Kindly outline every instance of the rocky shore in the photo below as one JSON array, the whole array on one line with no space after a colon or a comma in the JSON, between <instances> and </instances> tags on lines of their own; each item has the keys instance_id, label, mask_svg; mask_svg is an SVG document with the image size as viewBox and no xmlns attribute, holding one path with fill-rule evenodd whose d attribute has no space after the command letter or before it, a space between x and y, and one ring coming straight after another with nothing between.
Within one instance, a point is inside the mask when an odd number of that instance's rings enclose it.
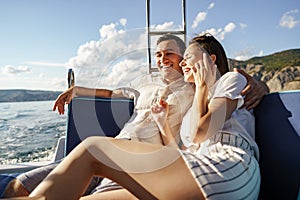
<instances>
[{"instance_id":1,"label":"rocky shore","mask_svg":"<svg viewBox=\"0 0 300 200\"><path fill-rule=\"evenodd\" d=\"M262 57L258 57L252 58L246 61L239 61L230 59L229 62L230 66L242 69L257 79L266 82L270 89L270 92L284 91L289 90L300 90L300 49L292 49L294 50L289 50Z\"/></svg>"}]
</instances>

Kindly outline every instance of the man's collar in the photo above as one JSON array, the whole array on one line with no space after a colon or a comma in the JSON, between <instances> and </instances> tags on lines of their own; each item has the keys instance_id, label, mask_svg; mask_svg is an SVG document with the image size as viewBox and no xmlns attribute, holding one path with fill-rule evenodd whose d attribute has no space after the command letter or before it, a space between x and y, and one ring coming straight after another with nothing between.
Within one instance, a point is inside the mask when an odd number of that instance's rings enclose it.
<instances>
[{"instance_id":1,"label":"man's collar","mask_svg":"<svg viewBox=\"0 0 300 200\"><path fill-rule=\"evenodd\" d=\"M180 82L184 82L184 76L182 76L177 79L173 81L169 81L163 78L164 83L166 83L168 85L172 85Z\"/></svg>"}]
</instances>

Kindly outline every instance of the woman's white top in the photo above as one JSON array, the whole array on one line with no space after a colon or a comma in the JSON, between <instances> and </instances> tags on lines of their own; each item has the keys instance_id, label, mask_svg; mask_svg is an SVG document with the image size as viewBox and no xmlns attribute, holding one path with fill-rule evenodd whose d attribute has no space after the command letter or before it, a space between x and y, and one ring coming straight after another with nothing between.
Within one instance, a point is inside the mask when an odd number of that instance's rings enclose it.
<instances>
[{"instance_id":1,"label":"woman's white top","mask_svg":"<svg viewBox=\"0 0 300 200\"><path fill-rule=\"evenodd\" d=\"M255 121L253 111L249 111L244 108L238 109L244 104L244 99L240 94L247 84L247 80L244 76L237 72L227 72L215 83L213 87L210 91L210 100L214 98L223 97L234 100L234 98L238 100L237 108L232 114L231 118L225 121L224 125L217 132L229 133L230 134L240 136L247 140L252 147L255 152L255 155L258 160L259 156L259 152L258 147L255 141ZM180 132L181 139L186 148L191 149L191 151L195 151L194 146L196 145L192 142L194 138L196 133L192 133L190 130L191 114L191 108L184 117L183 120Z\"/></svg>"}]
</instances>

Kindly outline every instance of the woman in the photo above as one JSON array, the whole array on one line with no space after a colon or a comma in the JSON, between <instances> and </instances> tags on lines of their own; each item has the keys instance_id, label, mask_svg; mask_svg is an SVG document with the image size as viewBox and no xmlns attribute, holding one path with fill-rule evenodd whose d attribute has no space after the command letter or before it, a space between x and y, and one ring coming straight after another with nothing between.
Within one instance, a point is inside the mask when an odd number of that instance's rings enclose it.
<instances>
[{"instance_id":1,"label":"woman","mask_svg":"<svg viewBox=\"0 0 300 200\"><path fill-rule=\"evenodd\" d=\"M248 82L243 76L236 72L228 72L227 58L221 45L216 39L209 35L204 35L193 38L185 53L181 66L184 72L185 80L195 83L195 96L188 125L188 130L180 135L187 150L179 150L175 144L166 119L168 112L168 105L162 100L152 107L152 115L160 128L162 133L162 138L167 146L148 144L138 142L99 137L92 137L85 140L70 153L58 167L54 169L44 181L32 192L30 196L44 196L48 199L79 199L93 175L105 176L119 183L135 196L140 199L256 199L258 196L260 181L259 167L257 162L258 150L253 138L254 122L253 115L245 109L237 109L243 104L243 98L240 93ZM220 80L216 72L216 66L222 76ZM96 199L98 195L93 195L85 198ZM109 198L113 198L113 191ZM72 186L70 189L65 186Z\"/></svg>"}]
</instances>

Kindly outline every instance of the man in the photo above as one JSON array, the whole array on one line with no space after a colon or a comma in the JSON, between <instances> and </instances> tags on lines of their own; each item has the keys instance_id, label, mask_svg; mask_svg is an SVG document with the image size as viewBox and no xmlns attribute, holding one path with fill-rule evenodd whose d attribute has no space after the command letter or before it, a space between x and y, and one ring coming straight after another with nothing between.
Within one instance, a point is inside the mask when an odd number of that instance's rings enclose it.
<instances>
[{"instance_id":1,"label":"man","mask_svg":"<svg viewBox=\"0 0 300 200\"><path fill-rule=\"evenodd\" d=\"M127 87L114 90L98 89L92 89L80 87L73 87L61 94L55 102L53 110L58 109L59 114L64 114L64 105L69 103L75 96L119 97L135 98L135 110L133 116L121 131L117 138L122 138L154 143L162 143L158 127L151 117L150 110L151 105L157 101L162 97L166 100L170 107L169 121L177 143L179 142L179 134L182 118L191 105L194 93L191 86L183 81L182 71L179 65L185 49L185 44L178 36L167 34L160 37L157 42L157 49L155 54L156 60L156 64L161 74L157 75L152 74L144 76L134 81ZM10 183L6 189L5 193L5 197L22 196L28 195L39 183L56 165L51 165L37 169L21 175L12 181ZM247 78L248 84L242 95L247 95L245 106L249 109L255 107L266 93L268 93L268 89L264 83L255 80L243 71L239 71ZM95 178L87 190L86 194L104 191L103 188L108 189L115 189L119 187L115 184L109 181L108 185L100 185L100 187L96 187L102 179Z\"/></svg>"}]
</instances>

